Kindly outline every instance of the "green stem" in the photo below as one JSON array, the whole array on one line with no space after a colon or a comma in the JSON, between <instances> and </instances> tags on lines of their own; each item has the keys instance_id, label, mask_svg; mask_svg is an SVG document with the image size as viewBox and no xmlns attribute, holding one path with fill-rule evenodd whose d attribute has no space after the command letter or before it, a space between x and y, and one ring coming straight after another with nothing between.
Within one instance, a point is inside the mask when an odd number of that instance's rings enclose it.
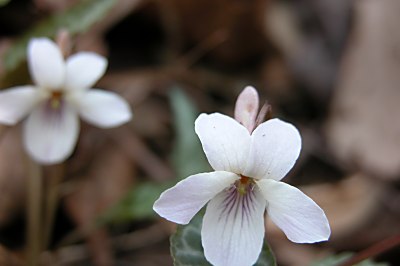
<instances>
[{"instance_id":1,"label":"green stem","mask_svg":"<svg viewBox=\"0 0 400 266\"><path fill-rule=\"evenodd\" d=\"M60 164L52 167L49 169L50 171L47 189L47 193L45 210L44 227L43 248L45 251L48 247L51 240L57 206L59 201L59 196L60 184L62 180L64 172L64 164Z\"/></svg>"},{"instance_id":2,"label":"green stem","mask_svg":"<svg viewBox=\"0 0 400 266\"><path fill-rule=\"evenodd\" d=\"M35 266L39 265L39 258L41 250L41 222L42 186L42 170L40 166L31 160L30 159L28 169L29 171L27 183L28 186L27 191L27 258L27 265L31 266Z\"/></svg>"}]
</instances>

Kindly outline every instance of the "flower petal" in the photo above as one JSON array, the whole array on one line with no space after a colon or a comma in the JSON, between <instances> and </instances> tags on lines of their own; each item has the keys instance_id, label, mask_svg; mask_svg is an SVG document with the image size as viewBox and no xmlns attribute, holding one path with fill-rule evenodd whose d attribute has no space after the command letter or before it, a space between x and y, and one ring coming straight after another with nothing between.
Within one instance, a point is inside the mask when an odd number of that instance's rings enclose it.
<instances>
[{"instance_id":1,"label":"flower petal","mask_svg":"<svg viewBox=\"0 0 400 266\"><path fill-rule=\"evenodd\" d=\"M104 74L107 66L107 60L103 57L95 53L89 52L81 52L71 56L67 59L66 66L66 74L65 87L70 90L88 89L92 87Z\"/></svg>"},{"instance_id":2,"label":"flower petal","mask_svg":"<svg viewBox=\"0 0 400 266\"><path fill-rule=\"evenodd\" d=\"M228 171L240 174L244 168L248 155L250 143L250 135L246 128L241 125L236 121L228 116L217 113L209 114L202 114L195 120L195 130L200 139L205 153L210 164L214 170L219 170Z\"/></svg>"},{"instance_id":3,"label":"flower petal","mask_svg":"<svg viewBox=\"0 0 400 266\"><path fill-rule=\"evenodd\" d=\"M237 99L235 107L235 119L239 122L251 132L252 132L255 126L255 123L259 107L259 97L257 92L255 88L248 85L240 94Z\"/></svg>"},{"instance_id":4,"label":"flower petal","mask_svg":"<svg viewBox=\"0 0 400 266\"><path fill-rule=\"evenodd\" d=\"M295 163L299 155L301 148L301 138L297 129L292 125L277 119L272 119L263 123L254 130L251 139L251 146L246 166L243 174L247 176L259 179L266 178L277 180L281 179L288 173Z\"/></svg>"},{"instance_id":5,"label":"flower petal","mask_svg":"<svg viewBox=\"0 0 400 266\"><path fill-rule=\"evenodd\" d=\"M115 93L102 90L93 89L80 93L74 93L73 98L71 99L76 106L82 118L86 121L99 127L104 128L115 127L127 122L131 119L132 115L130 107L128 103L122 97Z\"/></svg>"},{"instance_id":6,"label":"flower petal","mask_svg":"<svg viewBox=\"0 0 400 266\"><path fill-rule=\"evenodd\" d=\"M33 111L26 121L24 131L24 144L29 154L38 162L44 164L53 164L61 162L71 155L73 151L77 141L79 129L79 121L77 115L73 109L63 102L60 108L56 110L54 109L46 102Z\"/></svg>"},{"instance_id":7,"label":"flower petal","mask_svg":"<svg viewBox=\"0 0 400 266\"><path fill-rule=\"evenodd\" d=\"M175 186L163 192L158 200L154 204L153 209L161 216L173 222L181 224L187 224L200 209L212 198L218 193L236 181L239 177L235 174L229 172L217 171L215 172L198 174L190 176L176 184Z\"/></svg>"},{"instance_id":8,"label":"flower petal","mask_svg":"<svg viewBox=\"0 0 400 266\"><path fill-rule=\"evenodd\" d=\"M330 233L330 228L329 223L322 209L310 198L298 189L285 183L276 181L271 179L258 180L257 183L264 197L267 201L267 211L273 222L285 233L289 240L298 243L311 243L328 240Z\"/></svg>"},{"instance_id":9,"label":"flower petal","mask_svg":"<svg viewBox=\"0 0 400 266\"><path fill-rule=\"evenodd\" d=\"M0 122L9 125L13 125L17 123L27 115L40 100L38 92L36 88L32 86L21 86L17 87L14 87L0 92Z\"/></svg>"},{"instance_id":10,"label":"flower petal","mask_svg":"<svg viewBox=\"0 0 400 266\"><path fill-rule=\"evenodd\" d=\"M202 243L204 250L206 259L214 265L219 266L229 265L232 266L240 266L253 265L257 260L261 251L264 237L264 215L266 202L257 188L242 195L237 192L236 188L232 187L230 190L223 191L210 201L207 207L203 222L201 234L202 236Z\"/></svg>"},{"instance_id":11,"label":"flower petal","mask_svg":"<svg viewBox=\"0 0 400 266\"><path fill-rule=\"evenodd\" d=\"M61 88L64 82L65 76L65 66L63 57L61 52L57 45L49 39L45 38L36 38L31 40L28 46L28 63L31 75L35 83L41 87L51 89L57 89Z\"/></svg>"}]
</instances>

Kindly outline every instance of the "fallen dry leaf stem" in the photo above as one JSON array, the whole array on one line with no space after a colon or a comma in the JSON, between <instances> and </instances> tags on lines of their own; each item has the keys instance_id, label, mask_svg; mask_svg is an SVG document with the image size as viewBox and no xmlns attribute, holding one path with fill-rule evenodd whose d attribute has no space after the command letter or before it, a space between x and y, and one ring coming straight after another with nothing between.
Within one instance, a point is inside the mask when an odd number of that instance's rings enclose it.
<instances>
[{"instance_id":1,"label":"fallen dry leaf stem","mask_svg":"<svg viewBox=\"0 0 400 266\"><path fill-rule=\"evenodd\" d=\"M349 259L341 264L337 265L340 266L351 266L361 262L369 258L372 258L377 256L399 245L400 245L400 235L395 235L397 236L390 237L383 240L358 253L353 256Z\"/></svg>"}]
</instances>

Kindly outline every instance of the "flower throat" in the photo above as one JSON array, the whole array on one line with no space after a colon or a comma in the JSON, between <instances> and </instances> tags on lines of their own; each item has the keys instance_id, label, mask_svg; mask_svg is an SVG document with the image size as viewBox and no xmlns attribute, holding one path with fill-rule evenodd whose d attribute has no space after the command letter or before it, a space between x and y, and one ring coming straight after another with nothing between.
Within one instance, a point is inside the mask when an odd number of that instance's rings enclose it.
<instances>
[{"instance_id":1,"label":"flower throat","mask_svg":"<svg viewBox=\"0 0 400 266\"><path fill-rule=\"evenodd\" d=\"M240 180L236 181L235 183L235 187L239 194L244 195L248 192L253 189L254 185L254 182L252 178L246 176L240 175Z\"/></svg>"},{"instance_id":2,"label":"flower throat","mask_svg":"<svg viewBox=\"0 0 400 266\"><path fill-rule=\"evenodd\" d=\"M61 105L62 101L63 93L62 91L53 91L51 94L50 100L50 104L51 108L55 109L59 109Z\"/></svg>"}]
</instances>

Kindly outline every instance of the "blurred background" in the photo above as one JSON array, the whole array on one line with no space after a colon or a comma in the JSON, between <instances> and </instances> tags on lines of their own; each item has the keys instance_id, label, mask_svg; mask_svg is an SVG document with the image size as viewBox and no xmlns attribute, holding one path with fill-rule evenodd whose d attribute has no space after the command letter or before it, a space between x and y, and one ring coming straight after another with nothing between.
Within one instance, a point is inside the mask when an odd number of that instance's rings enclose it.
<instances>
[{"instance_id":1,"label":"blurred background","mask_svg":"<svg viewBox=\"0 0 400 266\"><path fill-rule=\"evenodd\" d=\"M295 124L303 136L303 149L297 164L284 181L299 187L324 209L331 224L332 234L329 242L312 245L292 244L270 221L266 223L266 238L277 258L278 265L289 266L311 265L325 259L326 265L366 250L367 257L374 256L375 263L361 265L400 265L399 241L400 227L400 18L400 0L201 0L195 1L177 0L0 0L0 89L30 83L25 58L26 43L32 36L48 36L54 39L60 29L69 30L73 42L72 51L90 50L102 54L109 59L108 71L96 87L118 92L129 101L135 116L130 123L116 129L102 130L83 123L79 143L73 155L63 164L43 168L43 217L54 221L46 247L40 258L44 265L172 265L169 249L169 238L176 226L160 218L152 210L152 204L162 191L188 175L209 170L192 123L200 112L220 112L232 116L236 97L245 86L252 85L258 89L261 100L272 105L273 116ZM27 208L28 160L21 144L20 127L3 127L0 142L0 265L25 265ZM55 207L48 207L48 202L53 202Z\"/></svg>"}]
</instances>

